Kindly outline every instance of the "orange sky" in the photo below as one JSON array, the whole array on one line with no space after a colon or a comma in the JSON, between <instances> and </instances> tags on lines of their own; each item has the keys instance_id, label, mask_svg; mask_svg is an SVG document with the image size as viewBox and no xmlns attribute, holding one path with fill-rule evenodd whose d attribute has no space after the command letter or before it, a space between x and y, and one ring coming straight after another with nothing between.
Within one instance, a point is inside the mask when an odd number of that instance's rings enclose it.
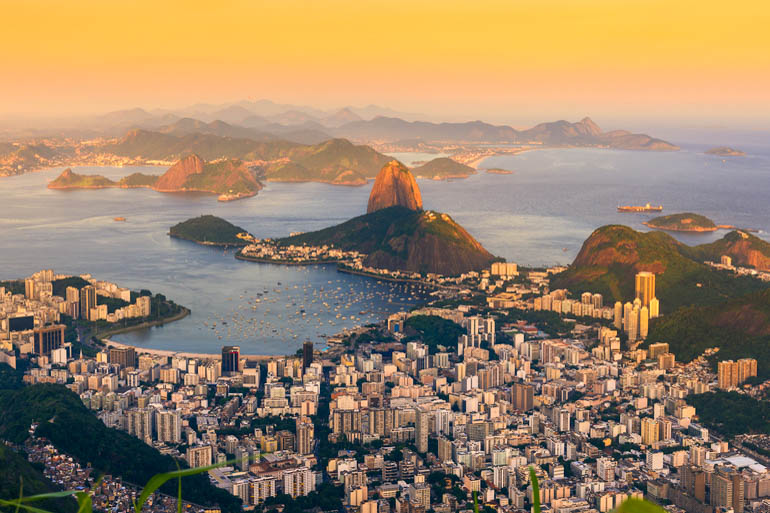
<instances>
[{"instance_id":1,"label":"orange sky","mask_svg":"<svg viewBox=\"0 0 770 513\"><path fill-rule=\"evenodd\" d=\"M58 114L101 111L129 107L178 107L193 103L265 98L327 107L373 103L455 119L474 117L524 123L553 117L660 118L735 120L758 125L770 116L770 2L764 1L586 0L490 1L348 0L210 1L140 0L120 1L8 0L2 2L4 23L0 35L0 117L14 113Z\"/></svg>"}]
</instances>

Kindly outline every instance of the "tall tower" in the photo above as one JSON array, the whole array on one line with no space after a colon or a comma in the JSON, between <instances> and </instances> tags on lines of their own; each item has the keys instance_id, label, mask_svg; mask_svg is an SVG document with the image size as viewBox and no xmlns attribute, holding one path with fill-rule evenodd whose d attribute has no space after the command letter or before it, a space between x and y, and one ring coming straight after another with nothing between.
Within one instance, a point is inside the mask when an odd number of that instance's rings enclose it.
<instances>
[{"instance_id":1,"label":"tall tower","mask_svg":"<svg viewBox=\"0 0 770 513\"><path fill-rule=\"evenodd\" d=\"M81 319L92 320L90 313L92 308L95 308L97 303L96 298L96 289L90 285L86 285L80 291L80 315Z\"/></svg>"},{"instance_id":2,"label":"tall tower","mask_svg":"<svg viewBox=\"0 0 770 513\"><path fill-rule=\"evenodd\" d=\"M635 297L641 300L642 306L648 306L651 299L655 297L655 274L650 272L637 272L635 279Z\"/></svg>"},{"instance_id":3,"label":"tall tower","mask_svg":"<svg viewBox=\"0 0 770 513\"><path fill-rule=\"evenodd\" d=\"M428 411L418 407L415 412L415 438L417 451L420 453L426 453L428 450L429 417Z\"/></svg>"},{"instance_id":4,"label":"tall tower","mask_svg":"<svg viewBox=\"0 0 770 513\"><path fill-rule=\"evenodd\" d=\"M239 372L240 346L223 346L222 351L222 374L231 373Z\"/></svg>"},{"instance_id":5,"label":"tall tower","mask_svg":"<svg viewBox=\"0 0 770 513\"><path fill-rule=\"evenodd\" d=\"M307 369L312 363L313 359L313 341L307 341L303 343L303 349L302 353L303 357L303 371Z\"/></svg>"}]
</instances>

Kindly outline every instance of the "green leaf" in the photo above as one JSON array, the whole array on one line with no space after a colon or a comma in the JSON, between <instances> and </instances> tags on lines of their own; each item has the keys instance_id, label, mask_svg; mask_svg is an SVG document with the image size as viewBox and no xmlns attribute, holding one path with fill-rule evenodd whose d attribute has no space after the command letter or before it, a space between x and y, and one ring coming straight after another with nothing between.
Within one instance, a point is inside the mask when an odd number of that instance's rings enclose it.
<instances>
[{"instance_id":1,"label":"green leaf","mask_svg":"<svg viewBox=\"0 0 770 513\"><path fill-rule=\"evenodd\" d=\"M665 510L656 504L640 499L632 497L623 502L619 507L615 509L613 513L665 513Z\"/></svg>"},{"instance_id":2,"label":"green leaf","mask_svg":"<svg viewBox=\"0 0 770 513\"><path fill-rule=\"evenodd\" d=\"M540 499L538 478L537 477L534 467L530 466L529 471L530 478L533 490L533 513L540 513L541 511Z\"/></svg>"},{"instance_id":3,"label":"green leaf","mask_svg":"<svg viewBox=\"0 0 770 513\"><path fill-rule=\"evenodd\" d=\"M51 513L51 512L22 503L20 500L9 501L0 499L0 506L4 506L15 507L17 513L20 509L34 513Z\"/></svg>"},{"instance_id":4,"label":"green leaf","mask_svg":"<svg viewBox=\"0 0 770 513\"><path fill-rule=\"evenodd\" d=\"M221 464L216 464L205 467L201 467L174 471L155 475L147 483L141 493L138 501L135 505L135 512L140 513L144 504L151 495L166 482L172 479L185 477L202 473L223 465Z\"/></svg>"}]
</instances>

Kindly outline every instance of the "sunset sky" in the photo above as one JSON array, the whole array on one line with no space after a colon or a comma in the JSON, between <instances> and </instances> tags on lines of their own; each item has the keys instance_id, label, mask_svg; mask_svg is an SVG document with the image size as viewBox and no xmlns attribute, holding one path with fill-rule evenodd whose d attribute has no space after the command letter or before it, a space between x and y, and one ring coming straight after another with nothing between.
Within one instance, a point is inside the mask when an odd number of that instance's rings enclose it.
<instances>
[{"instance_id":1,"label":"sunset sky","mask_svg":"<svg viewBox=\"0 0 770 513\"><path fill-rule=\"evenodd\" d=\"M102 112L127 107L172 108L199 102L220 103L233 100L266 98L278 101L332 107L373 103L444 119L478 118L522 124L555 117L571 119L586 115L613 120L677 119L759 126L770 117L770 2L765 1L549 0L525 1L400 1L295 1L144 1L27 0L2 2L4 22L0 35L3 74L0 83L0 118L16 114L55 115Z\"/></svg>"}]
</instances>

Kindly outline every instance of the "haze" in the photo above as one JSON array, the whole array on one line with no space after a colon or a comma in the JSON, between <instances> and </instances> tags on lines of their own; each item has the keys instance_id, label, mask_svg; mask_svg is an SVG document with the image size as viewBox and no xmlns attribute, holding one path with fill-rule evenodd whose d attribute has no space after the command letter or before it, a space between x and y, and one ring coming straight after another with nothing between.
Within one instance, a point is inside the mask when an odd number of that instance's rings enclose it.
<instances>
[{"instance_id":1,"label":"haze","mask_svg":"<svg viewBox=\"0 0 770 513\"><path fill-rule=\"evenodd\" d=\"M303 2L293 0L248 2L146 1L127 2L27 0L4 4L5 27L0 33L4 77L0 83L0 118L47 117L89 114L132 107L173 108L195 103L267 98L280 102L310 104L326 108L374 103L443 120L482 119L524 126L547 119L577 119L587 114L604 121L725 123L746 127L760 127L770 113L770 5L766 2L737 2L591 1L413 1Z\"/></svg>"}]
</instances>

